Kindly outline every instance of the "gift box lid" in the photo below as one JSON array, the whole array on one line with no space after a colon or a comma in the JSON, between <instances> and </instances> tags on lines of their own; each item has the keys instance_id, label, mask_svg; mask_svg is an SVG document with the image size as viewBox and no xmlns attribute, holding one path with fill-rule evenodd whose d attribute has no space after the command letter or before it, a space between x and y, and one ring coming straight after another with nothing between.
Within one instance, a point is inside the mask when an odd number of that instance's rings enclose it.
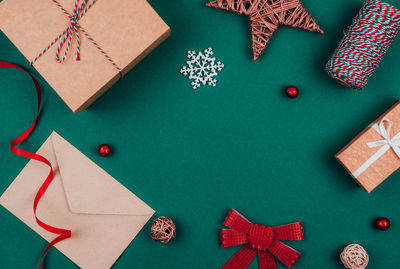
<instances>
[{"instance_id":1,"label":"gift box lid","mask_svg":"<svg viewBox=\"0 0 400 269\"><path fill-rule=\"evenodd\" d=\"M121 70L122 74L125 74L169 35L170 29L149 4L144 0L126 0L114 1L98 0L82 17L78 23ZM79 30L81 39L80 54L80 61L74 60L77 44L76 37L73 37L69 55L63 63L56 62L56 53L60 40L44 53L33 65L44 78L74 112L82 111L116 82L120 79L120 73L90 40ZM58 36L70 26L71 22L67 15L51 0L3 0L0 4L0 28L13 43L30 62L36 58ZM59 0L59 4L70 14L74 13L75 0ZM88 4L94 1L89 0ZM63 49L65 52L66 44Z\"/></svg>"}]
</instances>

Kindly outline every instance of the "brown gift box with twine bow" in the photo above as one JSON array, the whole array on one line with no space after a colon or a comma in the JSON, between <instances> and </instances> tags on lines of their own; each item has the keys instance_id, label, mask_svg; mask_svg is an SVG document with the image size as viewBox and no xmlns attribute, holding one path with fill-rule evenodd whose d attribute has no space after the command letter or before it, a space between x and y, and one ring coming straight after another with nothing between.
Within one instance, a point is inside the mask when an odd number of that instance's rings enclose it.
<instances>
[{"instance_id":1,"label":"brown gift box with twine bow","mask_svg":"<svg viewBox=\"0 0 400 269\"><path fill-rule=\"evenodd\" d=\"M0 28L5 34L30 62L31 62L61 34L71 26L72 42L67 56L64 62L60 63L56 60L56 52L65 35L32 64L35 68L73 111L78 112L84 110L150 52L169 36L170 29L147 2L146 0L121 0L117 1L101 0L80 0L77 9L73 9L77 0L3 0L0 4ZM63 12L62 7L73 18L74 10L78 10L85 1L87 7L95 2L76 22ZM68 37L61 48L60 60L63 56L68 46ZM80 46L78 50L78 40L75 29L79 32ZM77 51L80 52L80 61L75 61ZM85 32L92 38L93 43L84 33ZM97 48L93 42L98 44ZM100 50L105 51L104 55Z\"/></svg>"},{"instance_id":2,"label":"brown gift box with twine bow","mask_svg":"<svg viewBox=\"0 0 400 269\"><path fill-rule=\"evenodd\" d=\"M400 167L400 101L399 101L374 122L365 129L335 156L338 160L347 170L365 191L369 193Z\"/></svg>"}]
</instances>

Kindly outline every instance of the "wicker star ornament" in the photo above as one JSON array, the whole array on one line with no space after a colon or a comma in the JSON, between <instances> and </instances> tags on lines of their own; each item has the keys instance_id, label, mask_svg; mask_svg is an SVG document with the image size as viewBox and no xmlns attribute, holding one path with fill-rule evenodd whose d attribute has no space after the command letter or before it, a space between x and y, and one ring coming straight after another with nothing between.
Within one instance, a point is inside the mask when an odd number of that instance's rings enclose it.
<instances>
[{"instance_id":1,"label":"wicker star ornament","mask_svg":"<svg viewBox=\"0 0 400 269\"><path fill-rule=\"evenodd\" d=\"M258 59L262 52L265 48L269 40L277 28L281 25L289 26L323 34L324 32L316 23L309 13L304 8L299 0L213 0L206 4L207 6L230 11L241 15L243 14L249 17L250 25L252 33L252 43L254 62Z\"/></svg>"}]
</instances>

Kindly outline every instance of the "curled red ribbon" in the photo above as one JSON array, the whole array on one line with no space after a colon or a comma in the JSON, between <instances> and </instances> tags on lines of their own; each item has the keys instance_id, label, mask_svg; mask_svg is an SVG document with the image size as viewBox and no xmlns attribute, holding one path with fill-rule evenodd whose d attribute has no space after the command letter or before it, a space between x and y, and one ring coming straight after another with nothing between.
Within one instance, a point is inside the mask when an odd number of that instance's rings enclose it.
<instances>
[{"instance_id":1,"label":"curled red ribbon","mask_svg":"<svg viewBox=\"0 0 400 269\"><path fill-rule=\"evenodd\" d=\"M302 222L300 222L274 227L256 224L253 224L232 208L223 224L232 229L221 229L221 239L223 247L227 247L245 244L221 269L245 269L258 253L259 265L259 269L276 269L275 257L288 267L292 267L300 256L300 253L277 240L303 240Z\"/></svg>"},{"instance_id":2,"label":"curled red ribbon","mask_svg":"<svg viewBox=\"0 0 400 269\"><path fill-rule=\"evenodd\" d=\"M71 237L71 230L62 229L51 226L43 222L36 216L36 212L38 204L40 200L53 180L53 169L51 163L45 158L43 156L16 148L16 146L25 140L33 131L36 125L37 120L40 113L41 99L41 89L39 84L35 78L25 69L15 64L6 62L0 62L0 67L13 68L21 70L27 72L31 78L35 86L38 100L37 111L35 119L32 125L18 137L11 141L10 146L11 152L17 155L21 156L41 162L50 167L50 171L46 179L39 189L35 197L33 205L33 209L36 220L39 226L52 233L60 235L50 242L44 251L41 257L39 265L39 269L43 268L42 267L42 260L50 248L59 242L63 240Z\"/></svg>"}]
</instances>

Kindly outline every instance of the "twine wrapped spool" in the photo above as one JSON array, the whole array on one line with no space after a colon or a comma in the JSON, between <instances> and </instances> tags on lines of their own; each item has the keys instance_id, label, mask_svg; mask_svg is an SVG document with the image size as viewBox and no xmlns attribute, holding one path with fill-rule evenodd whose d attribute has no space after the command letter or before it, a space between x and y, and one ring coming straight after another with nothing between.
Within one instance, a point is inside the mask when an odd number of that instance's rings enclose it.
<instances>
[{"instance_id":1,"label":"twine wrapped spool","mask_svg":"<svg viewBox=\"0 0 400 269\"><path fill-rule=\"evenodd\" d=\"M351 87L355 89L363 89L366 85L399 31L400 25L400 10L387 3L377 0L367 0L354 20L352 24L344 34L343 38L326 66L326 71L328 75L347 87Z\"/></svg>"},{"instance_id":2,"label":"twine wrapped spool","mask_svg":"<svg viewBox=\"0 0 400 269\"><path fill-rule=\"evenodd\" d=\"M357 244L351 244L344 248L343 252L340 254L340 258L346 268L351 269L363 269L367 266L369 261L369 257L367 253L363 247Z\"/></svg>"},{"instance_id":3,"label":"twine wrapped spool","mask_svg":"<svg viewBox=\"0 0 400 269\"><path fill-rule=\"evenodd\" d=\"M167 243L173 238L176 236L176 227L172 219L167 217L161 216L153 221L151 228L151 238L162 243Z\"/></svg>"}]
</instances>

